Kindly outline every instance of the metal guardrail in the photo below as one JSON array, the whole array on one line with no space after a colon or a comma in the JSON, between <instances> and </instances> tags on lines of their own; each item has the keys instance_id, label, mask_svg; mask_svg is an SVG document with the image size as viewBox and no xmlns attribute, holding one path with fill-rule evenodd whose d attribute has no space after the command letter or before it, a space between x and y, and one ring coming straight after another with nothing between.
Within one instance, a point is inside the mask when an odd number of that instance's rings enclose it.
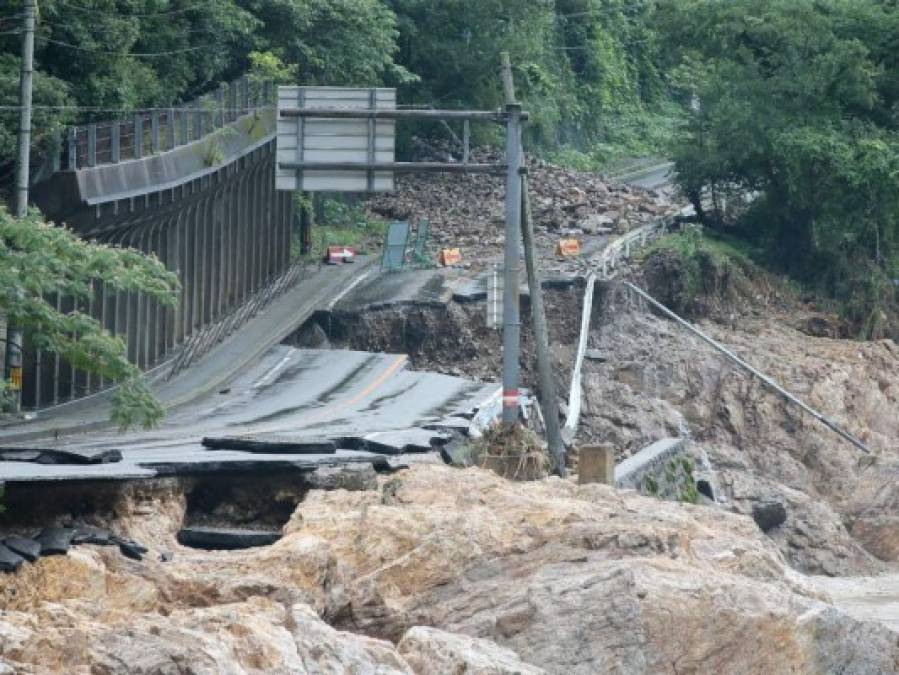
<instances>
[{"instance_id":1,"label":"metal guardrail","mask_svg":"<svg viewBox=\"0 0 899 675\"><path fill-rule=\"evenodd\" d=\"M300 260L291 265L284 273L267 286L256 292L245 302L219 321L207 326L190 338L175 359L166 378L167 382L208 352L282 294L305 277L311 263L305 260Z\"/></svg>"},{"instance_id":2,"label":"metal guardrail","mask_svg":"<svg viewBox=\"0 0 899 675\"><path fill-rule=\"evenodd\" d=\"M129 118L96 122L70 127L66 130L65 138L56 138L41 168L35 172L35 180L39 181L62 169L71 170L139 159L161 153L203 138L246 114L275 105L275 91L274 82L257 80L246 75L236 80L222 84L214 91L192 100L167 107L135 111Z\"/></svg>"},{"instance_id":3,"label":"metal guardrail","mask_svg":"<svg viewBox=\"0 0 899 675\"><path fill-rule=\"evenodd\" d=\"M604 249L596 260L596 265L601 279L608 279L621 260L629 259L633 251L643 247L649 242L666 234L676 224L676 216L667 216L635 229L613 241Z\"/></svg>"}]
</instances>

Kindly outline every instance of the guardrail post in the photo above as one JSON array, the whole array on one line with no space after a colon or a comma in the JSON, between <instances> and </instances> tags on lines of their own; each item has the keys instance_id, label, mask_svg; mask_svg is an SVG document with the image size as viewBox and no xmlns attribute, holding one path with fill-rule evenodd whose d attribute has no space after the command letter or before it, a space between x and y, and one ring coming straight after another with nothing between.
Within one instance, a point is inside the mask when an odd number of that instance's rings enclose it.
<instances>
[{"instance_id":1,"label":"guardrail post","mask_svg":"<svg viewBox=\"0 0 899 675\"><path fill-rule=\"evenodd\" d=\"M68 156L67 158L68 170L77 170L77 127L69 127L68 132L67 143L68 147L67 152Z\"/></svg>"},{"instance_id":2,"label":"guardrail post","mask_svg":"<svg viewBox=\"0 0 899 675\"><path fill-rule=\"evenodd\" d=\"M61 167L61 160L62 144L59 131L58 129L53 132L51 155L51 171L54 173L59 171Z\"/></svg>"},{"instance_id":3,"label":"guardrail post","mask_svg":"<svg viewBox=\"0 0 899 675\"><path fill-rule=\"evenodd\" d=\"M178 114L180 122L180 144L188 144L190 141L190 113L186 108L182 108Z\"/></svg>"},{"instance_id":4,"label":"guardrail post","mask_svg":"<svg viewBox=\"0 0 899 675\"><path fill-rule=\"evenodd\" d=\"M111 163L115 164L121 162L121 128L119 120L112 121L111 130Z\"/></svg>"},{"instance_id":5,"label":"guardrail post","mask_svg":"<svg viewBox=\"0 0 899 675\"><path fill-rule=\"evenodd\" d=\"M155 110L151 112L151 150L152 154L158 154L160 151L160 125L159 112Z\"/></svg>"},{"instance_id":6,"label":"guardrail post","mask_svg":"<svg viewBox=\"0 0 899 675\"><path fill-rule=\"evenodd\" d=\"M213 128L220 128L225 126L226 122L224 106L224 91L221 85L215 92L214 97L215 105L216 109L213 116Z\"/></svg>"},{"instance_id":7,"label":"guardrail post","mask_svg":"<svg viewBox=\"0 0 899 675\"><path fill-rule=\"evenodd\" d=\"M236 108L237 108L237 88L236 83L232 81L227 84L227 113L226 118L229 122L236 120L238 116Z\"/></svg>"},{"instance_id":8,"label":"guardrail post","mask_svg":"<svg viewBox=\"0 0 899 675\"><path fill-rule=\"evenodd\" d=\"M176 137L176 122L175 109L169 108L166 114L166 119L167 123L166 128L166 137L167 149L171 150L175 148L177 144Z\"/></svg>"},{"instance_id":9,"label":"guardrail post","mask_svg":"<svg viewBox=\"0 0 899 675\"><path fill-rule=\"evenodd\" d=\"M137 113L134 118L134 130L133 149L134 159L141 159L143 155L143 118L141 113Z\"/></svg>"},{"instance_id":10,"label":"guardrail post","mask_svg":"<svg viewBox=\"0 0 899 675\"><path fill-rule=\"evenodd\" d=\"M93 123L87 125L87 166L97 166L97 125Z\"/></svg>"},{"instance_id":11,"label":"guardrail post","mask_svg":"<svg viewBox=\"0 0 899 675\"><path fill-rule=\"evenodd\" d=\"M195 111L194 116L194 123L196 135L196 140L199 140L204 134L204 114L202 108L202 97L195 99L194 106Z\"/></svg>"}]
</instances>

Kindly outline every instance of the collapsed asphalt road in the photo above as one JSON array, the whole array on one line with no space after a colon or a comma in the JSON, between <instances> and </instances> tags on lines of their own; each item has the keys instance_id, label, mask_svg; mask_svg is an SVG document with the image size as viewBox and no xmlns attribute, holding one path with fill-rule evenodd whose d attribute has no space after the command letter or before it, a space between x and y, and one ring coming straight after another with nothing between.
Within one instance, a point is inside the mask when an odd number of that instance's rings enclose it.
<instances>
[{"instance_id":1,"label":"collapsed asphalt road","mask_svg":"<svg viewBox=\"0 0 899 675\"><path fill-rule=\"evenodd\" d=\"M279 469L305 471L328 465L384 460L384 455L427 450L451 439L453 431L465 428L474 409L495 394L496 387L445 375L409 371L406 356L349 351L305 350L279 345L218 393L171 413L160 429L124 433L104 432L43 443L34 442L20 446L34 451L34 461L17 461L15 454L7 454L13 461L0 461L0 483L36 481L99 479L124 480L170 475Z\"/></svg>"}]
</instances>

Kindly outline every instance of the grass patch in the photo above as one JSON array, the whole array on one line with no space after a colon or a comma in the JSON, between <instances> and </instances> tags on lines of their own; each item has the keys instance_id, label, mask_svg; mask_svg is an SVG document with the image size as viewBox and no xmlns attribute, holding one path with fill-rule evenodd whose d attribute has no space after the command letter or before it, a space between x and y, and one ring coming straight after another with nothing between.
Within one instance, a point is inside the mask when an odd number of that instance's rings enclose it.
<instances>
[{"instance_id":1,"label":"grass patch","mask_svg":"<svg viewBox=\"0 0 899 675\"><path fill-rule=\"evenodd\" d=\"M324 204L324 222L312 227L312 247L306 257L315 260L322 260L329 246L340 246L353 247L358 254L369 254L377 252L382 244L389 224L384 221L369 218L362 208L334 200L326 200ZM299 232L295 232L292 242L292 254L294 258L302 257L300 236ZM298 208L309 208L307 204L300 198Z\"/></svg>"}]
</instances>

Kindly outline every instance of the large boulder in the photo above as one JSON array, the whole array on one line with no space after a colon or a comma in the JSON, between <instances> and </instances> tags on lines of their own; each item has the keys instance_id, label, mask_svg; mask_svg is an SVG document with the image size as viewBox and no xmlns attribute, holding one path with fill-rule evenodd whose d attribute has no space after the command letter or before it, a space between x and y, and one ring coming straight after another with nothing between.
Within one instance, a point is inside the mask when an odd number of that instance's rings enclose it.
<instances>
[{"instance_id":1,"label":"large boulder","mask_svg":"<svg viewBox=\"0 0 899 675\"><path fill-rule=\"evenodd\" d=\"M397 648L417 675L444 675L448 673L463 673L467 675L545 675L545 670L523 663L513 651L500 647L491 641L447 632L432 628L418 626L407 631Z\"/></svg>"}]
</instances>

